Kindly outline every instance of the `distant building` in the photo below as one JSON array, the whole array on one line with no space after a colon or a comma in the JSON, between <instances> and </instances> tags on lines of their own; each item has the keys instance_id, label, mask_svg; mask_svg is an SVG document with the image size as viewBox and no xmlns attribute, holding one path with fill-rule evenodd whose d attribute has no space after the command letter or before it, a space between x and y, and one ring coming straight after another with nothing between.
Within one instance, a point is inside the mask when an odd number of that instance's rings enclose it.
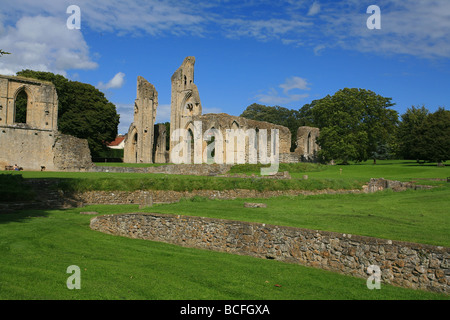
<instances>
[{"instance_id":1,"label":"distant building","mask_svg":"<svg viewBox=\"0 0 450 320\"><path fill-rule=\"evenodd\" d=\"M124 149L124 145L125 137L124 135L118 135L115 140L109 143L107 143L107 146L112 149Z\"/></svg>"}]
</instances>

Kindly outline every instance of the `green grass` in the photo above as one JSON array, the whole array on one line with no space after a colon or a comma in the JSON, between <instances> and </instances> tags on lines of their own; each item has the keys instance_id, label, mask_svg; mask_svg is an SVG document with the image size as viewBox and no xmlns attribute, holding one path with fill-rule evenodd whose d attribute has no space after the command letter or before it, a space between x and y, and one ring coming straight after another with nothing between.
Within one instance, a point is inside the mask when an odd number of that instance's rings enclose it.
<instances>
[{"instance_id":1,"label":"green grass","mask_svg":"<svg viewBox=\"0 0 450 320\"><path fill-rule=\"evenodd\" d=\"M164 190L187 191L203 189L214 190L245 189L260 190L289 190L358 189L371 178L383 178L404 181L416 180L418 184L445 185L447 182L421 180L417 179L442 178L450 177L450 166L438 167L434 165L420 165L413 161L378 161L378 165L373 165L370 161L365 163L342 166L328 166L313 164L280 164L280 171L289 171L292 176L292 180L280 180L253 178L209 177L137 173L75 172L12 172L8 174L22 174L25 179L35 179L40 178L57 179L61 181L60 188L69 191L110 190L119 190L130 191L146 189L153 190ZM231 173L259 174L260 165L246 165L233 166ZM309 176L307 180L302 179L305 174Z\"/></svg>"},{"instance_id":2,"label":"green grass","mask_svg":"<svg viewBox=\"0 0 450 320\"><path fill-rule=\"evenodd\" d=\"M189 215L234 220L256 222L269 224L361 235L388 239L437 245L450 247L450 220L448 208L450 196L450 187L441 187L430 190L396 192L388 191L366 194L325 195L280 197L265 199L210 200L203 198L186 199L178 203L153 206L151 212ZM244 208L244 203L249 201L266 203L268 208Z\"/></svg>"},{"instance_id":3,"label":"green grass","mask_svg":"<svg viewBox=\"0 0 450 320\"><path fill-rule=\"evenodd\" d=\"M358 179L382 178L403 181L409 181L416 180L421 183L425 184L429 184L434 182L417 180L418 179L425 179L436 178L445 179L450 176L450 166L438 167L435 163L423 164L419 164L415 161L395 160L385 160L383 161L377 161L377 165L373 165L371 161L364 162L358 164L344 165L326 166L325 170L318 171L309 173L310 176L316 178L343 179ZM291 173L292 176L298 176L302 173Z\"/></svg>"},{"instance_id":4,"label":"green grass","mask_svg":"<svg viewBox=\"0 0 450 320\"><path fill-rule=\"evenodd\" d=\"M362 180L367 181L371 178L382 178L403 181L410 181L416 179L441 178L442 179L450 177L450 166L441 167L437 167L436 163L419 164L415 161L405 160L378 160L375 166L371 160L360 163L352 163L348 165L323 165L308 163L280 164L279 172L288 171L293 178L302 178L306 173L310 178L325 179L352 180ZM259 174L261 165L244 164L233 166L230 172L234 173Z\"/></svg>"},{"instance_id":5,"label":"green grass","mask_svg":"<svg viewBox=\"0 0 450 320\"><path fill-rule=\"evenodd\" d=\"M449 299L449 296L382 285L382 290L367 290L365 280L282 262L181 247L155 242L117 237L89 230L89 221L92 216L79 215L79 211L97 211L101 214L111 214L150 211L132 205L94 206L70 210L24 211L13 214L0 214L0 299L248 299L287 300L310 299L403 299L407 300L428 299ZM435 189L394 193L389 191L372 194L329 195L286 197L267 199L209 200L199 197L173 204L152 206L150 212L155 212L210 217L323 230L446 246L450 246L448 209L450 184L443 181L419 180L450 177L450 167L439 168L433 165L419 165L411 161L379 161L375 166L370 162L345 166L294 165L280 167L280 171L289 171L293 180L246 179L129 173L44 172L10 172L0 175L1 192L16 190L15 194L25 195L22 180L42 178L59 180L65 188L73 190L120 190L153 189L179 190L240 188L278 190L297 188L309 190L324 188L352 188L375 177L436 185ZM66 288L67 268L70 264L81 267L82 290L70 290ZM233 168L233 173L258 174L258 168L244 166ZM244 201L265 202L268 208L243 208ZM301 179L305 173L310 177L306 180Z\"/></svg>"},{"instance_id":6,"label":"green grass","mask_svg":"<svg viewBox=\"0 0 450 320\"><path fill-rule=\"evenodd\" d=\"M283 180L277 180L258 178L244 178L221 177L169 175L159 174L123 173L52 172L45 174L41 174L38 172L23 172L23 177L27 179L35 179L39 178L54 179L58 179L58 184L57 188L67 191L74 191L81 192L95 190L113 191L116 190L126 191L145 190L172 190L177 191L210 190L249 189L258 191L271 190L312 190L335 189L359 189L365 182L352 180L315 178L305 180L301 179Z\"/></svg>"},{"instance_id":7,"label":"green grass","mask_svg":"<svg viewBox=\"0 0 450 320\"><path fill-rule=\"evenodd\" d=\"M450 299L445 295L394 287L382 284L381 290L368 290L365 280L337 274L326 271L276 261L182 247L161 243L113 236L90 230L89 221L93 216L80 215L79 211L97 211L102 214L140 211L134 206L120 206L95 206L70 210L32 211L0 215L0 299L54 300L99 299L199 300L204 299L276 300L327 299L379 299L412 300ZM81 290L68 290L65 281L71 275L66 273L67 266L76 265L81 268Z\"/></svg>"}]
</instances>

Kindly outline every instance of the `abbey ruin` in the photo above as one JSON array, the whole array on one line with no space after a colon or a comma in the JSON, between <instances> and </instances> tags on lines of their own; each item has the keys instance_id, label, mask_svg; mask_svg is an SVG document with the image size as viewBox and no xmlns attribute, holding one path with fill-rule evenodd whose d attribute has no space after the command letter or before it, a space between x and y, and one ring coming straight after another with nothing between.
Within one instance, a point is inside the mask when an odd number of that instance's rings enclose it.
<instances>
[{"instance_id":1,"label":"abbey ruin","mask_svg":"<svg viewBox=\"0 0 450 320\"><path fill-rule=\"evenodd\" d=\"M184 163L199 163L206 162L204 155L211 143L214 142L214 151L221 153L221 159L235 159L234 163L238 163L239 139L244 139L242 151L245 155L245 161L249 162L249 156L252 145L261 146L258 138L261 132L267 133L267 153L273 152L275 147L272 132L277 131L277 149L280 162L314 161L319 147L316 142L319 132L319 128L305 127L299 127L297 134L297 148L291 153L291 134L288 128L267 122L252 120L223 113L219 114L202 114L202 106L199 91L194 81L194 74L195 58L190 56L185 58L182 64L172 75L170 132L166 132L161 125L156 129L154 123L158 105L157 98L158 94L154 86L141 77L138 77L137 86L137 95L135 106L134 121L131 125L125 140L124 162L137 163L173 163L175 159L171 159L170 155L179 142L187 141L188 148L179 153L189 152ZM238 132L244 136L227 136L230 130ZM166 146L166 134L170 134L170 145ZM219 146L217 136L223 137ZM227 155L227 150L237 154ZM181 136L183 132L187 132L187 136ZM228 144L232 145L231 150ZM254 133L252 137L249 133Z\"/></svg>"},{"instance_id":2,"label":"abbey ruin","mask_svg":"<svg viewBox=\"0 0 450 320\"><path fill-rule=\"evenodd\" d=\"M318 128L300 127L297 133L296 150L291 152L291 134L288 128L267 122L252 120L223 113L217 114L203 114L199 91L194 81L195 57L186 57L181 65L172 75L170 133L164 124L155 125L158 102L158 93L155 86L142 77L138 77L133 121L125 137L124 163L180 163L172 154L180 155L185 164L212 163L256 163L264 158L260 155L276 156L277 162L289 162L314 161L319 148L316 142L319 132ZM8 170L17 164L24 170L49 170L53 171L88 170L93 167L87 141L59 133L57 124L58 108L57 93L53 83L14 76L0 76L0 170ZM26 97L26 110L18 110L18 96ZM177 152L177 147L185 143L187 147ZM256 155L252 150L259 150Z\"/></svg>"},{"instance_id":3,"label":"abbey ruin","mask_svg":"<svg viewBox=\"0 0 450 320\"><path fill-rule=\"evenodd\" d=\"M34 171L39 170L46 170L59 171L92 167L91 157L87 141L59 133L57 128L58 100L56 89L52 83L28 78L0 75L0 168L7 170L17 164L24 170ZM16 106L19 95L26 96L26 109L20 111L24 114L19 117L19 111Z\"/></svg>"}]
</instances>

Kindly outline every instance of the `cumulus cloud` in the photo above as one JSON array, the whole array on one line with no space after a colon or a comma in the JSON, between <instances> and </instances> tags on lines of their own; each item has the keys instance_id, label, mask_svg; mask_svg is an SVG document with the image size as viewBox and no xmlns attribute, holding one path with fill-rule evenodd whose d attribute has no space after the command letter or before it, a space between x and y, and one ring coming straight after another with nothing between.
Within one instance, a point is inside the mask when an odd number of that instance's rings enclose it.
<instances>
[{"instance_id":1,"label":"cumulus cloud","mask_svg":"<svg viewBox=\"0 0 450 320\"><path fill-rule=\"evenodd\" d=\"M261 41L278 41L283 45L308 47L317 55L325 48L337 47L355 51L385 54L404 54L426 58L441 57L450 58L450 0L412 0L408 1L380 0L376 3L381 8L382 30L368 30L366 26L368 4L357 0L320 2L316 1L298 1L288 0L277 2L266 0L256 1L213 1L171 0L164 1L152 0L143 1L137 0L122 1L118 0L80 0L76 3L81 9L81 30L69 30L64 27L68 16L66 10L73 0L17 0L3 1L0 16L0 39L3 49L14 55L2 57L0 69L4 73L13 73L24 67L65 73L68 69L91 69L96 67L82 33L85 27L94 32L106 32L120 35L181 36L218 36L236 39L251 38Z\"/></svg>"},{"instance_id":2,"label":"cumulus cloud","mask_svg":"<svg viewBox=\"0 0 450 320\"><path fill-rule=\"evenodd\" d=\"M173 0L162 1L158 0L130 0L126 1L118 0L78 0L75 4L81 8L81 22L82 28L87 27L94 31L101 32L110 32L122 34L140 34L160 35L164 33L183 34L201 33L200 25L206 18L199 13L206 4L196 3L189 3L189 1ZM74 4L74 0L16 0L2 2L2 11L10 13L10 19L14 19L20 16L32 16L39 14L67 19L69 16L66 12L67 7Z\"/></svg>"},{"instance_id":3,"label":"cumulus cloud","mask_svg":"<svg viewBox=\"0 0 450 320\"><path fill-rule=\"evenodd\" d=\"M293 77L286 79L285 83L279 85L279 87L283 89L283 91L285 94L294 89L307 90L309 90L308 83L304 78L293 76Z\"/></svg>"},{"instance_id":4,"label":"cumulus cloud","mask_svg":"<svg viewBox=\"0 0 450 320\"><path fill-rule=\"evenodd\" d=\"M310 95L306 93L299 93L298 90L302 91L306 90L310 90L309 85L306 79L297 76L293 76L285 80L285 82L277 86L282 89L284 95L281 95L279 91L272 87L267 93L263 94L259 94L254 98L257 98L259 102L271 105L284 105L301 100L306 98ZM294 89L294 93L290 92Z\"/></svg>"},{"instance_id":5,"label":"cumulus cloud","mask_svg":"<svg viewBox=\"0 0 450 320\"><path fill-rule=\"evenodd\" d=\"M18 20L15 26L1 26L3 31L0 35L0 41L2 48L11 53L11 55L3 56L0 62L0 73L7 74L13 74L23 69L31 69L41 71L48 71L65 75L67 69L93 69L97 67L97 63L92 60L89 55L89 48L82 34L79 30L69 30L66 26L66 21L53 17L36 16L34 17L24 17Z\"/></svg>"},{"instance_id":6,"label":"cumulus cloud","mask_svg":"<svg viewBox=\"0 0 450 320\"><path fill-rule=\"evenodd\" d=\"M102 82L98 82L100 83L96 86L100 89L106 90L109 89L117 89L122 87L125 82L125 75L123 72L119 72L108 82L105 84Z\"/></svg>"},{"instance_id":7,"label":"cumulus cloud","mask_svg":"<svg viewBox=\"0 0 450 320\"><path fill-rule=\"evenodd\" d=\"M277 93L271 92L268 93L270 94L261 94L256 96L259 102L270 105L277 105L279 106L302 100L306 98L310 95L306 94L293 94L286 96L281 96Z\"/></svg>"}]
</instances>

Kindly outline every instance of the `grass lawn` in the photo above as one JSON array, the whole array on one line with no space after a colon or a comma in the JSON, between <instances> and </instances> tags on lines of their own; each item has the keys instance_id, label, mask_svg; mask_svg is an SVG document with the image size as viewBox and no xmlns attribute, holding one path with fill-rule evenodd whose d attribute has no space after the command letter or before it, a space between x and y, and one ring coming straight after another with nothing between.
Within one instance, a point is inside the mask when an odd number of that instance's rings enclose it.
<instances>
[{"instance_id":1,"label":"grass lawn","mask_svg":"<svg viewBox=\"0 0 450 320\"><path fill-rule=\"evenodd\" d=\"M312 299L316 300L375 299L415 300L422 299L450 299L445 295L394 287L382 284L381 290L368 290L365 280L337 274L317 269L275 261L175 246L167 244L108 235L90 230L89 223L92 216L80 215L80 211L96 211L103 214L139 211L136 205L118 206L95 206L68 210L30 211L0 215L0 299L47 299L52 300L95 299L204 300L291 300ZM81 290L69 290L66 286L67 279L71 274L66 274L66 268L75 264L81 268Z\"/></svg>"},{"instance_id":2,"label":"grass lawn","mask_svg":"<svg viewBox=\"0 0 450 320\"><path fill-rule=\"evenodd\" d=\"M129 191L147 189L151 190L159 189L181 191L186 191L198 189L212 189L216 190L237 189L272 190L283 190L354 189L359 188L371 178L382 178L405 181L415 180L420 184L445 185L447 182L418 180L416 179L438 178L442 179L450 177L450 166L440 167L431 164L420 165L413 161L378 161L378 165L372 165L371 161L363 163L344 166L330 166L311 164L280 164L280 171L289 171L293 179L289 180L280 180L253 178L209 177L201 176L190 176L138 173L72 172L6 172L6 175L13 174L20 174L26 179L46 178L51 179L61 179L60 188L71 191L108 190L120 190ZM239 165L232 168L231 173L259 174L259 165ZM309 175L307 180L302 179L305 174Z\"/></svg>"},{"instance_id":3,"label":"grass lawn","mask_svg":"<svg viewBox=\"0 0 450 320\"><path fill-rule=\"evenodd\" d=\"M156 205L151 208L151 212L177 214L254 222L344 233L361 235L396 240L450 247L450 217L449 212L450 186L427 190L409 190L402 192L385 191L371 194L324 195L281 197L261 199L211 200L203 198L186 199L178 203L163 205ZM244 208L244 203L249 201L266 203L268 208Z\"/></svg>"},{"instance_id":4,"label":"grass lawn","mask_svg":"<svg viewBox=\"0 0 450 320\"><path fill-rule=\"evenodd\" d=\"M6 190L13 198L20 195L22 178L13 175L20 174L24 180L40 178L61 179L66 188L77 190L129 190L158 188L176 190L239 188L283 190L294 187L309 190L324 188L351 188L376 177L436 185L435 189L394 193L389 191L371 194L330 195L283 197L269 199L209 200L198 197L172 204L154 206L150 209L139 210L137 205L95 206L66 210L32 210L0 215L0 299L140 299L167 300L238 299L242 300L359 299L393 299L397 300L436 299L448 300L449 296L382 285L382 290L368 290L365 280L282 262L181 247L155 242L117 237L90 230L89 223L92 216L80 215L79 211L96 211L100 214L110 214L146 211L248 221L330 231L445 246L450 246L450 221L449 216L450 182L419 180L450 177L450 167L437 167L433 165L419 165L411 161L379 161L375 166L370 162L345 166L291 165L280 167L281 171L289 171L293 180L248 179L128 173L10 172L0 175L0 188L3 195ZM81 268L81 290L70 290L66 288L67 266L76 265ZM268 208L243 208L244 201L265 202ZM233 172L250 174L259 171L254 167L235 167ZM301 179L304 174L310 177L306 180Z\"/></svg>"}]
</instances>

